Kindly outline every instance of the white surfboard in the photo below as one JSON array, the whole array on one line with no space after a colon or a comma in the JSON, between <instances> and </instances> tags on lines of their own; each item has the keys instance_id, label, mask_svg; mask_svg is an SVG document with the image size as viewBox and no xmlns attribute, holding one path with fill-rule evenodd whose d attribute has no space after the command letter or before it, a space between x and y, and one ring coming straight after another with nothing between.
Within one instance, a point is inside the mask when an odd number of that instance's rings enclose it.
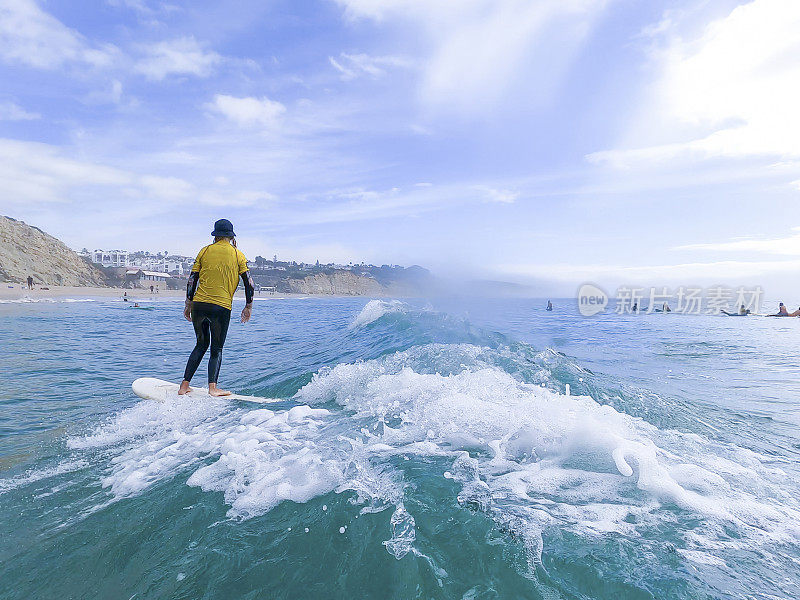
<instances>
[{"instance_id":1,"label":"white surfboard","mask_svg":"<svg viewBox=\"0 0 800 600\"><path fill-rule=\"evenodd\" d=\"M143 377L135 380L132 384L132 390L140 398L162 402L171 397L177 396L179 388L179 384L166 381L150 377ZM283 399L269 398L265 398L235 394L222 397L226 399L266 404L271 403L283 402ZM192 386L188 396L200 400L206 400L211 398L206 387L202 387Z\"/></svg>"}]
</instances>

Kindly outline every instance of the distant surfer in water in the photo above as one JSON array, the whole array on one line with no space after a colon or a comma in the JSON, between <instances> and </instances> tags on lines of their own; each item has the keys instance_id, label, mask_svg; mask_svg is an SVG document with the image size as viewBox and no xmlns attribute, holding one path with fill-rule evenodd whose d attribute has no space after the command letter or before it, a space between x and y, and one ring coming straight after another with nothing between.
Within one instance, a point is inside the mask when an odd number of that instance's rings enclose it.
<instances>
[{"instance_id":1,"label":"distant surfer in water","mask_svg":"<svg viewBox=\"0 0 800 600\"><path fill-rule=\"evenodd\" d=\"M783 302L779 302L779 308L778 313L770 315L766 315L768 316L775 317L786 317L790 316Z\"/></svg>"},{"instance_id":2,"label":"distant surfer in water","mask_svg":"<svg viewBox=\"0 0 800 600\"><path fill-rule=\"evenodd\" d=\"M211 396L224 396L232 393L216 387L222 359L222 351L230 321L233 298L240 276L244 284L246 304L241 314L240 322L245 323L250 319L254 292L253 282L248 270L245 256L237 247L232 223L224 218L215 222L214 243L203 248L198 254L187 283L187 297L184 312L185 318L193 324L197 341L187 363L183 379L178 394L187 394L190 390L190 382L210 344L211 351L208 366L208 391Z\"/></svg>"},{"instance_id":3,"label":"distant surfer in water","mask_svg":"<svg viewBox=\"0 0 800 600\"><path fill-rule=\"evenodd\" d=\"M548 300L546 310L548 311L552 311L553 309L552 301Z\"/></svg>"},{"instance_id":4,"label":"distant surfer in water","mask_svg":"<svg viewBox=\"0 0 800 600\"><path fill-rule=\"evenodd\" d=\"M738 313L734 313L721 309L722 313L729 316L747 316L751 314L750 309L746 309L745 305L741 303Z\"/></svg>"}]
</instances>

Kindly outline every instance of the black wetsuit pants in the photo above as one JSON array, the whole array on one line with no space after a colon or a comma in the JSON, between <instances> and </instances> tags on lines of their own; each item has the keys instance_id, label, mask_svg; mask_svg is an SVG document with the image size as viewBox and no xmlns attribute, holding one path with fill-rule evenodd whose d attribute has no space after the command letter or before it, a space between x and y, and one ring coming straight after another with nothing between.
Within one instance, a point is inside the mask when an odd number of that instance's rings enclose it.
<instances>
[{"instance_id":1,"label":"black wetsuit pants","mask_svg":"<svg viewBox=\"0 0 800 600\"><path fill-rule=\"evenodd\" d=\"M197 342L188 360L184 375L185 380L190 382L210 344L211 351L208 366L208 383L217 383L220 368L222 361L222 351L225 341L231 317L231 310L225 308L215 304L202 302L193 302L191 310L192 321L196 336Z\"/></svg>"}]
</instances>

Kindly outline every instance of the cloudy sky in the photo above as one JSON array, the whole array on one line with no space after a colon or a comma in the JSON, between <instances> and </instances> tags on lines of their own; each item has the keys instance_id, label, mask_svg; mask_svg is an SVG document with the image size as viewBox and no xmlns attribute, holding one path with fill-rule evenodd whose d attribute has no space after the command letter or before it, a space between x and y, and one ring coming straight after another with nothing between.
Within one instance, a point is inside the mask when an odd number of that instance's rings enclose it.
<instances>
[{"instance_id":1,"label":"cloudy sky","mask_svg":"<svg viewBox=\"0 0 800 600\"><path fill-rule=\"evenodd\" d=\"M650 0L239 0L235 2L127 0L0 0L0 212L39 226L74 247L166 250L191 254L206 242L215 218L232 219L246 254L301 260L422 264L441 272L565 286L588 280L610 285L626 280L658 285L731 282L800 292L800 3L796 0Z\"/></svg>"}]
</instances>

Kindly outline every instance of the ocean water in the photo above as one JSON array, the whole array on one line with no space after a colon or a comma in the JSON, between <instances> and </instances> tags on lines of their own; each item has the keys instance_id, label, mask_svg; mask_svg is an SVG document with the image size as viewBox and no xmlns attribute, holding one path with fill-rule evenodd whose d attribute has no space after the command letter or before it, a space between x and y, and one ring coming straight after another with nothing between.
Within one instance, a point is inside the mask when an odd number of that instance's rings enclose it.
<instances>
[{"instance_id":1,"label":"ocean water","mask_svg":"<svg viewBox=\"0 0 800 600\"><path fill-rule=\"evenodd\" d=\"M135 310L117 300L76 298L74 302L3 303L0 315L0 599L63 598L320 598L767 599L800 598L800 395L799 320L666 314L580 317L572 301L559 301L549 314L541 300L464 300L258 299L251 324L231 323L220 383L243 393L279 399L270 406L218 399L201 402L175 396L162 404L140 400L129 391L132 380L143 375L179 381L194 337L177 301L142 302L149 310ZM204 363L194 382L204 381Z\"/></svg>"}]
</instances>

